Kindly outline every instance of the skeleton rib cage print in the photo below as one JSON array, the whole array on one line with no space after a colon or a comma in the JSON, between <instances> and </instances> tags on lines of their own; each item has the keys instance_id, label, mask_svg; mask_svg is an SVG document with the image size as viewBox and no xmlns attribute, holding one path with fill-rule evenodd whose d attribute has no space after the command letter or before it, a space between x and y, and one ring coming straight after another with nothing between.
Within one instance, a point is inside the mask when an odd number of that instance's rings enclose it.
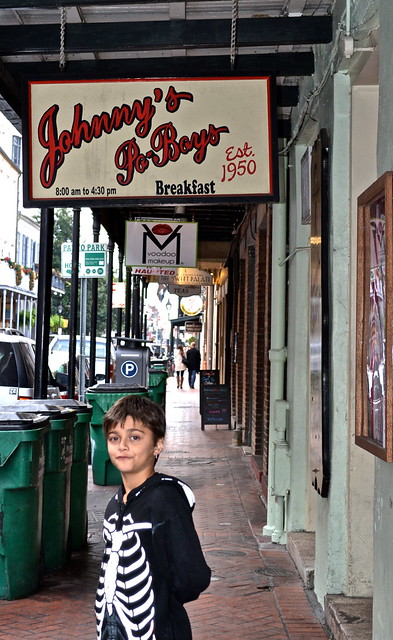
<instances>
[{"instance_id":1,"label":"skeleton rib cage print","mask_svg":"<svg viewBox=\"0 0 393 640\"><path fill-rule=\"evenodd\" d=\"M117 529L119 522L120 514L114 513L104 523L104 537L106 544L106 551L103 559L101 575L97 592L96 603L97 625L97 640L103 640L108 637L105 632L106 618L115 612L122 629L125 640L155 640L154 625L155 608L151 569L139 536L138 530L152 529L152 523L134 523L130 514L125 515L122 521L120 530Z\"/></svg>"}]
</instances>

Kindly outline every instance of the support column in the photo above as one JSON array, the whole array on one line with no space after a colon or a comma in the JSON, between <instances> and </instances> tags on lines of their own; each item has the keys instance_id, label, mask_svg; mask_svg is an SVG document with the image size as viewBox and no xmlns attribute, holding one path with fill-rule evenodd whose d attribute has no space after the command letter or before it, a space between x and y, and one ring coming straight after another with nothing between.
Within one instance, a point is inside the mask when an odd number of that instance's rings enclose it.
<instances>
[{"instance_id":1,"label":"support column","mask_svg":"<svg viewBox=\"0 0 393 640\"><path fill-rule=\"evenodd\" d=\"M119 271L118 282L121 283L123 282L123 267L124 255L124 251L120 246L119 249ZM122 308L118 308L117 311L117 324L116 333L119 337L120 336L122 331L122 318L123 314L122 312Z\"/></svg>"},{"instance_id":2,"label":"support column","mask_svg":"<svg viewBox=\"0 0 393 640\"><path fill-rule=\"evenodd\" d=\"M36 356L35 361L34 398L45 398L47 395L48 377L48 360L51 304L52 263L53 247L54 219L54 209L41 209L40 240L39 271L37 302ZM24 327L25 329L26 307L26 300L24 300Z\"/></svg>"},{"instance_id":3,"label":"support column","mask_svg":"<svg viewBox=\"0 0 393 640\"><path fill-rule=\"evenodd\" d=\"M140 321L140 276L133 276L133 284L132 307L132 337L136 338L140 338L141 334Z\"/></svg>"},{"instance_id":4,"label":"support column","mask_svg":"<svg viewBox=\"0 0 393 640\"><path fill-rule=\"evenodd\" d=\"M212 284L207 287L207 311L206 348L206 353L207 369L212 369L213 359L213 331L214 309L214 289Z\"/></svg>"},{"instance_id":5,"label":"support column","mask_svg":"<svg viewBox=\"0 0 393 640\"><path fill-rule=\"evenodd\" d=\"M6 308L7 290L5 289L3 289L3 300L2 319L2 328L4 329L6 326Z\"/></svg>"},{"instance_id":6,"label":"support column","mask_svg":"<svg viewBox=\"0 0 393 640\"><path fill-rule=\"evenodd\" d=\"M14 293L15 292L11 291L10 296L10 328L14 327L13 326L13 313L14 297Z\"/></svg>"},{"instance_id":7,"label":"support column","mask_svg":"<svg viewBox=\"0 0 393 640\"><path fill-rule=\"evenodd\" d=\"M105 382L110 383L110 367L111 345L112 321L112 293L113 271L113 261L114 243L113 239L109 236L108 249L108 265L107 288L107 304L106 327L106 352L105 375Z\"/></svg>"},{"instance_id":8,"label":"support column","mask_svg":"<svg viewBox=\"0 0 393 640\"><path fill-rule=\"evenodd\" d=\"M72 249L72 261L71 284L70 319L69 361L68 376L68 397L74 399L76 378L75 374L76 356L76 341L77 327L78 305L78 297L79 253L80 216L80 207L73 209L73 226Z\"/></svg>"},{"instance_id":9,"label":"support column","mask_svg":"<svg viewBox=\"0 0 393 640\"><path fill-rule=\"evenodd\" d=\"M17 295L17 308L16 325L16 329L19 330L20 326L20 320L21 302L21 297L19 292Z\"/></svg>"},{"instance_id":10,"label":"support column","mask_svg":"<svg viewBox=\"0 0 393 640\"><path fill-rule=\"evenodd\" d=\"M125 327L124 329L126 337L130 337L131 323L131 269L128 265L126 268L126 286L125 309Z\"/></svg>"},{"instance_id":11,"label":"support column","mask_svg":"<svg viewBox=\"0 0 393 640\"><path fill-rule=\"evenodd\" d=\"M93 278L91 281L91 294L92 298L91 305L90 334L90 352L89 356L90 360L90 365L89 382L90 386L95 385L95 373L96 351L97 322L98 300L98 278ZM93 242L99 242L100 226L100 215L97 213L93 213Z\"/></svg>"},{"instance_id":12,"label":"support column","mask_svg":"<svg viewBox=\"0 0 393 640\"><path fill-rule=\"evenodd\" d=\"M263 534L271 536L273 542L285 543L284 523L285 517L284 508L285 504L281 489L278 494L276 487L279 482L279 473L286 473L286 469L280 469L276 461L276 453L280 450L280 461L283 442L282 437L283 430L282 425L278 424L285 412L276 408L277 403L284 400L284 390L285 368L287 353L285 342L286 332L286 265L284 261L286 254L287 219L286 190L286 177L287 159L280 156L280 201L273 205L272 220L272 268L271 323L271 336L269 356L270 362L270 393L269 444L267 525L263 529Z\"/></svg>"},{"instance_id":13,"label":"support column","mask_svg":"<svg viewBox=\"0 0 393 640\"><path fill-rule=\"evenodd\" d=\"M32 311L33 307L32 303L32 299L30 297L29 302L29 337L32 338Z\"/></svg>"}]
</instances>

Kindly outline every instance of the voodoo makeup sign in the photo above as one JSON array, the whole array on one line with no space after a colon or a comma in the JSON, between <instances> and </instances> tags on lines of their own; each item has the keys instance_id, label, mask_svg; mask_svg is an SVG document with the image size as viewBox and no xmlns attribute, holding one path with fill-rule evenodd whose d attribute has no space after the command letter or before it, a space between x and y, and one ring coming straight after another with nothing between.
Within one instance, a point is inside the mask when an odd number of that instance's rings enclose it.
<instances>
[{"instance_id":1,"label":"voodoo makeup sign","mask_svg":"<svg viewBox=\"0 0 393 640\"><path fill-rule=\"evenodd\" d=\"M277 192L277 162L274 112L271 99L274 88L270 77L251 78L165 79L145 79L27 81L24 126L26 143L24 152L25 206L70 206L87 203L114 205L136 200L142 203L157 203L244 200L262 201L275 200Z\"/></svg>"}]
</instances>

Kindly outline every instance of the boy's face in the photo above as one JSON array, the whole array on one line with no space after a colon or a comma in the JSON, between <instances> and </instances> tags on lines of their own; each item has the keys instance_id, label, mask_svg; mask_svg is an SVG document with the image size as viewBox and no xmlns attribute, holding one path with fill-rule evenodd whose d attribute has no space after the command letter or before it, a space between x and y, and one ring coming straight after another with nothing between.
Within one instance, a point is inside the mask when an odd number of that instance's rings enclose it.
<instances>
[{"instance_id":1,"label":"boy's face","mask_svg":"<svg viewBox=\"0 0 393 640\"><path fill-rule=\"evenodd\" d=\"M121 473L123 477L132 478L132 482L133 486L138 486L144 482L154 471L155 456L162 452L164 442L161 438L155 445L152 431L138 420L134 421L132 417L128 416L125 421L124 426L116 425L110 431L107 438L107 444L109 456L112 463Z\"/></svg>"}]
</instances>

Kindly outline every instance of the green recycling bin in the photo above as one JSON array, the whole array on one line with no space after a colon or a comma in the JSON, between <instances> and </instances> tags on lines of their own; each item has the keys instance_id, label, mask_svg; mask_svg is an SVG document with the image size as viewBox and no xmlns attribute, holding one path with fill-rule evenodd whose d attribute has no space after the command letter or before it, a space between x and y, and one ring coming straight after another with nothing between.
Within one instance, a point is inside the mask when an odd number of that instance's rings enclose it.
<instances>
[{"instance_id":1,"label":"green recycling bin","mask_svg":"<svg viewBox=\"0 0 393 640\"><path fill-rule=\"evenodd\" d=\"M92 407L92 411L90 427L92 467L93 483L104 486L121 484L121 477L120 473L111 463L107 450L106 440L103 431L103 419L105 414L108 410L118 399L128 395L134 394L147 397L148 395L148 389L139 385L131 385L104 383L99 383L87 389L86 394L86 399Z\"/></svg>"},{"instance_id":2,"label":"green recycling bin","mask_svg":"<svg viewBox=\"0 0 393 640\"><path fill-rule=\"evenodd\" d=\"M42 554L44 571L53 571L62 567L65 563L70 551L70 536L69 532L70 514L71 469L73 453L73 426L76 419L76 410L48 404L48 399L19 400L12 407L20 411L22 407L30 413L45 415L49 418L50 427L45 436L45 466L43 486L42 533Z\"/></svg>"},{"instance_id":3,"label":"green recycling bin","mask_svg":"<svg viewBox=\"0 0 393 640\"><path fill-rule=\"evenodd\" d=\"M148 394L150 399L159 405L165 410L166 392L166 388L167 374L166 370L162 369L154 368L149 368L149 383Z\"/></svg>"},{"instance_id":4,"label":"green recycling bin","mask_svg":"<svg viewBox=\"0 0 393 640\"><path fill-rule=\"evenodd\" d=\"M71 470L70 503L70 514L69 527L71 551L76 551L84 547L87 541L87 499L88 477L89 429L92 408L90 405L74 399L52 399L46 401L47 406L56 405L66 408L72 409L76 411L76 420L74 424L74 429L73 456Z\"/></svg>"},{"instance_id":5,"label":"green recycling bin","mask_svg":"<svg viewBox=\"0 0 393 640\"><path fill-rule=\"evenodd\" d=\"M0 511L1 515L0 528L0 599L9 600L24 598L35 593L39 587L42 523L43 484L45 457L44 459L44 442L45 434L49 429L49 418L24 412L10 412L9 408L2 406L0 410Z\"/></svg>"}]
</instances>

